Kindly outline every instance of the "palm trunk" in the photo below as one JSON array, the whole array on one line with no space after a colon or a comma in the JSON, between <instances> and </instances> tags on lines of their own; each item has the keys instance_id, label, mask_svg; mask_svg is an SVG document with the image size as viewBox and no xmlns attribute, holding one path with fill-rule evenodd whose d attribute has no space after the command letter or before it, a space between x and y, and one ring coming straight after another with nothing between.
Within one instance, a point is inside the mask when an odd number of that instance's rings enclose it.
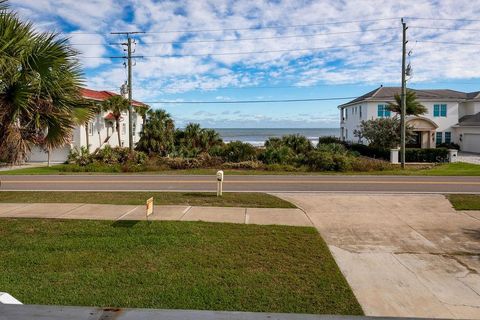
<instances>
[{"instance_id":1,"label":"palm trunk","mask_svg":"<svg viewBox=\"0 0 480 320\"><path fill-rule=\"evenodd\" d=\"M121 139L120 126L120 122L118 119L116 122L116 127L118 138L118 144L121 148Z\"/></svg>"},{"instance_id":2,"label":"palm trunk","mask_svg":"<svg viewBox=\"0 0 480 320\"><path fill-rule=\"evenodd\" d=\"M89 124L87 123L85 123L85 127L86 139L86 145L88 152L90 152L89 145L90 147L89 140Z\"/></svg>"}]
</instances>

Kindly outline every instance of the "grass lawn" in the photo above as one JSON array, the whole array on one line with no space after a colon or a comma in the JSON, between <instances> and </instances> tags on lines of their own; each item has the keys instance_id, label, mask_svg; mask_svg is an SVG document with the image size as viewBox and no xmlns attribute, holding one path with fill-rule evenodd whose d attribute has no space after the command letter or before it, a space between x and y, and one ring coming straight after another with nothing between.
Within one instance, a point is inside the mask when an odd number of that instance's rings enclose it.
<instances>
[{"instance_id":1,"label":"grass lawn","mask_svg":"<svg viewBox=\"0 0 480 320\"><path fill-rule=\"evenodd\" d=\"M449 194L451 195L447 195L447 197L452 204L455 209L458 210L480 210L480 195L475 195L455 194Z\"/></svg>"},{"instance_id":2,"label":"grass lawn","mask_svg":"<svg viewBox=\"0 0 480 320\"><path fill-rule=\"evenodd\" d=\"M278 171L256 170L224 170L226 175L323 175L327 174L350 175L408 175L431 176L480 176L480 165L460 163L453 163L441 164L425 169L424 166L407 166L407 170L401 170L400 167L396 170L361 172L318 172L296 171ZM66 172L62 171L63 165L56 165L49 167L27 168L0 172L0 175L37 175L60 174L64 175L75 174L132 174L130 173L110 173L94 172L86 173ZM188 170L171 170L148 172L139 172L133 174L152 174L179 175L183 174L212 175L216 173L217 169L190 169Z\"/></svg>"},{"instance_id":3,"label":"grass lawn","mask_svg":"<svg viewBox=\"0 0 480 320\"><path fill-rule=\"evenodd\" d=\"M78 192L24 191L0 191L0 203L79 203L102 204L133 205L144 205L147 198L154 197L155 205L190 205L194 206L247 207L270 208L297 208L289 202L269 194L261 193L223 193L223 197L218 197L213 193L189 192Z\"/></svg>"},{"instance_id":4,"label":"grass lawn","mask_svg":"<svg viewBox=\"0 0 480 320\"><path fill-rule=\"evenodd\" d=\"M0 219L0 237L5 240L0 242L0 288L27 304L41 304L124 307L284 312L327 314L363 314L349 286L336 265L326 245L314 228L304 227L269 226L191 222L139 222L73 221L30 219Z\"/></svg>"}]
</instances>

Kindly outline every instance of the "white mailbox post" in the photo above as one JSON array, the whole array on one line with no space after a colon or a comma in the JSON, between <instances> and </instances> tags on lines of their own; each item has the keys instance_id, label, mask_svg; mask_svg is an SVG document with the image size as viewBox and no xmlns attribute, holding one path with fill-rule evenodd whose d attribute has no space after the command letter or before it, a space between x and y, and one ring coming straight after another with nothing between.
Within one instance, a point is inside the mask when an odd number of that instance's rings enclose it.
<instances>
[{"instance_id":1,"label":"white mailbox post","mask_svg":"<svg viewBox=\"0 0 480 320\"><path fill-rule=\"evenodd\" d=\"M217 181L217 196L222 196L223 188L224 172L222 170L218 170L216 175Z\"/></svg>"}]
</instances>

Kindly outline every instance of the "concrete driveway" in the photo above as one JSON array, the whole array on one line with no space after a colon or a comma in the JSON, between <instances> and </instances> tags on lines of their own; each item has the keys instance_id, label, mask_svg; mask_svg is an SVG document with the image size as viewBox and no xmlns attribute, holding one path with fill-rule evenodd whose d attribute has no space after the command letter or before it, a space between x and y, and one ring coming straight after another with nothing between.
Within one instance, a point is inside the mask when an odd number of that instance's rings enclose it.
<instances>
[{"instance_id":1,"label":"concrete driveway","mask_svg":"<svg viewBox=\"0 0 480 320\"><path fill-rule=\"evenodd\" d=\"M373 316L403 316L480 319L480 212L458 212L453 209L447 199L441 195L392 195L384 194L370 195L348 194L276 194L281 197L294 203L303 209L326 241L340 268L346 277L366 314Z\"/></svg>"}]
</instances>

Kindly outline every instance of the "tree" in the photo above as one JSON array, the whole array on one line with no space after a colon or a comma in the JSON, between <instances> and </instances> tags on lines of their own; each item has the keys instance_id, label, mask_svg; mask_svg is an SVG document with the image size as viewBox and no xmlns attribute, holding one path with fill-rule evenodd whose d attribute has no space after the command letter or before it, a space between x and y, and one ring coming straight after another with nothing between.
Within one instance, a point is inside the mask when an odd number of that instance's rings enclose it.
<instances>
[{"instance_id":1,"label":"tree","mask_svg":"<svg viewBox=\"0 0 480 320\"><path fill-rule=\"evenodd\" d=\"M95 102L91 102L85 101L85 104L90 106L91 114L84 119L84 123L86 138L86 146L85 146L87 151L90 152L89 130L90 122L95 116L95 115L101 111L102 107L102 106Z\"/></svg>"},{"instance_id":2,"label":"tree","mask_svg":"<svg viewBox=\"0 0 480 320\"><path fill-rule=\"evenodd\" d=\"M384 149L395 148L400 144L400 122L398 118L380 118L372 120L362 121L359 130L354 130L354 135L360 139L365 138L371 147L380 148ZM407 125L406 130L406 140L408 141L413 136L411 127Z\"/></svg>"},{"instance_id":3,"label":"tree","mask_svg":"<svg viewBox=\"0 0 480 320\"><path fill-rule=\"evenodd\" d=\"M102 107L103 111L111 112L115 120L115 124L118 138L118 143L121 147L121 139L120 124L122 113L128 111L129 105L129 101L121 96L117 95L111 97L103 102Z\"/></svg>"},{"instance_id":4,"label":"tree","mask_svg":"<svg viewBox=\"0 0 480 320\"><path fill-rule=\"evenodd\" d=\"M22 162L30 151L33 145L39 146L49 151L55 148L63 146L70 141L73 129L76 125L82 123L91 112L82 102L79 88L82 83L82 76L77 58L78 53L69 46L66 38L60 38L58 34L37 32L31 24L20 20L15 12L8 11L5 1L0 1L0 152L5 159L12 163Z\"/></svg>"},{"instance_id":5,"label":"tree","mask_svg":"<svg viewBox=\"0 0 480 320\"><path fill-rule=\"evenodd\" d=\"M150 106L143 104L144 105L137 106L135 107L136 113L140 115L142 118L142 126L145 126L148 113L150 109Z\"/></svg>"},{"instance_id":6,"label":"tree","mask_svg":"<svg viewBox=\"0 0 480 320\"><path fill-rule=\"evenodd\" d=\"M145 124L140 133L140 139L136 146L136 150L145 152L149 154L157 154L161 156L166 156L174 150L174 136L175 130L173 121L168 113L163 110L157 110L153 111L149 111Z\"/></svg>"},{"instance_id":7,"label":"tree","mask_svg":"<svg viewBox=\"0 0 480 320\"><path fill-rule=\"evenodd\" d=\"M412 90L408 90L406 94L406 115L414 115L416 116L424 114L428 112L427 108L417 101L416 93ZM387 109L398 114L402 113L401 112L401 96L398 94L394 94L395 103L388 103Z\"/></svg>"}]
</instances>

